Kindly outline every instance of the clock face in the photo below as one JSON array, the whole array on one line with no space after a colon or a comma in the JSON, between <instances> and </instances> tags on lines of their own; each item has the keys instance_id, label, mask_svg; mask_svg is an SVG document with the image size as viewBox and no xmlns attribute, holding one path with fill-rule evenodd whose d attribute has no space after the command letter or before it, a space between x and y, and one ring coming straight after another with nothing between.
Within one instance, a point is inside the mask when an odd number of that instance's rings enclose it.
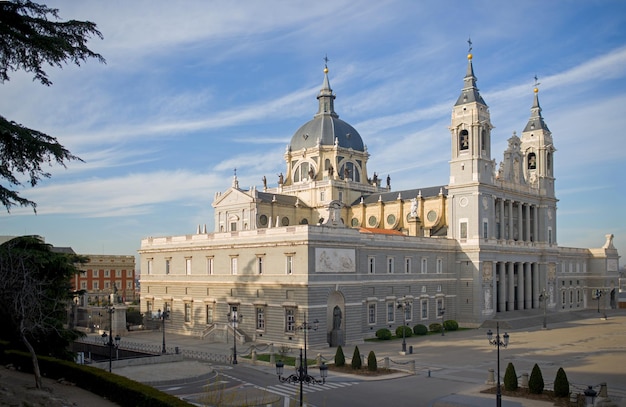
<instances>
[{"instance_id":1,"label":"clock face","mask_svg":"<svg viewBox=\"0 0 626 407\"><path fill-rule=\"evenodd\" d=\"M436 211L432 210L430 210L427 214L427 219L431 222L435 222L437 218L437 214Z\"/></svg>"}]
</instances>

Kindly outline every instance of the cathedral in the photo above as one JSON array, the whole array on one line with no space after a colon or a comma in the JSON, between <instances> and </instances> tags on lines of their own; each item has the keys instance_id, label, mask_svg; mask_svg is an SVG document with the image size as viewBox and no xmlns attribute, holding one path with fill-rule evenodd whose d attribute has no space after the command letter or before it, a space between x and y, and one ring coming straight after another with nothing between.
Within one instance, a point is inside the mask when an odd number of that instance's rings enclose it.
<instances>
[{"instance_id":1,"label":"cathedral","mask_svg":"<svg viewBox=\"0 0 626 407\"><path fill-rule=\"evenodd\" d=\"M473 327L500 314L513 313L533 315L542 311L565 312L595 307L601 295L613 307L620 258L608 234L602 247L590 249L558 246L554 164L557 151L552 134L544 120L535 87L528 120L520 136L514 133L508 140L508 148L496 159L492 150L492 126L489 107L477 88L472 57L469 53L462 89L451 111L449 184L392 191L390 179L368 172L369 151L357 129L339 118L326 66L316 112L312 119L296 130L284 152L285 168L273 185L263 176L261 187L241 188L235 175L230 188L214 195L214 232L200 225L195 233L180 236L148 237L141 241L141 310L149 317L162 315L161 310L169 311L168 330L220 342L235 334L236 340L299 346L305 340L301 329L314 321L319 328L308 332L309 343L318 345L356 343L374 336L377 329L455 320L462 326Z\"/></svg>"}]
</instances>

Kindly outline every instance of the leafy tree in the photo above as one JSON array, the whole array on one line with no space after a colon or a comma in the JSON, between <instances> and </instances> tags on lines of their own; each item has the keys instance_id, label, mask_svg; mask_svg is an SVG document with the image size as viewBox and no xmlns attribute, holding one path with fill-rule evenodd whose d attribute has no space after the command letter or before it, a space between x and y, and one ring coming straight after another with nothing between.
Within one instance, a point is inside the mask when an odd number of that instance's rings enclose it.
<instances>
[{"instance_id":1,"label":"leafy tree","mask_svg":"<svg viewBox=\"0 0 626 407\"><path fill-rule=\"evenodd\" d=\"M557 372L554 383L554 395L557 397L566 397L570 394L569 386L569 382L564 370L561 366Z\"/></svg>"},{"instance_id":2,"label":"leafy tree","mask_svg":"<svg viewBox=\"0 0 626 407\"><path fill-rule=\"evenodd\" d=\"M505 390L513 391L517 390L518 386L518 381L516 372L514 366L510 361L506 369L504 379L504 386Z\"/></svg>"},{"instance_id":3,"label":"leafy tree","mask_svg":"<svg viewBox=\"0 0 626 407\"><path fill-rule=\"evenodd\" d=\"M67 307L73 296L81 292L72 292L70 283L72 276L79 272L75 265L86 261L84 257L51 251L51 246L32 236L26 236L13 239L0 245L0 319L4 322L1 336L15 344L20 343L30 352L35 376L35 386L41 388L41 376L37 357L38 353L69 359L71 355L67 351L69 343L80 336L79 332L64 327L67 317Z\"/></svg>"},{"instance_id":4,"label":"leafy tree","mask_svg":"<svg viewBox=\"0 0 626 407\"><path fill-rule=\"evenodd\" d=\"M367 367L369 371L377 371L377 361L376 356L373 350L369 352L368 356L368 360Z\"/></svg>"},{"instance_id":5,"label":"leafy tree","mask_svg":"<svg viewBox=\"0 0 626 407\"><path fill-rule=\"evenodd\" d=\"M529 380L529 389L530 393L537 394L542 394L544 387L544 381L542 376L542 372L537 364L535 364L531 372Z\"/></svg>"},{"instance_id":6,"label":"leafy tree","mask_svg":"<svg viewBox=\"0 0 626 407\"><path fill-rule=\"evenodd\" d=\"M354 352L352 358L351 365L354 370L357 370L362 368L362 363L360 353L358 346L355 346Z\"/></svg>"},{"instance_id":7,"label":"leafy tree","mask_svg":"<svg viewBox=\"0 0 626 407\"><path fill-rule=\"evenodd\" d=\"M101 62L106 62L101 55L90 50L85 43L93 36L102 37L95 24L88 21L59 21L58 10L27 0L0 1L0 84L10 80L9 72L23 70L33 74L34 79L47 86L52 84L44 69L45 65L61 67L68 62L78 65L90 58L94 58ZM30 206L36 211L36 203L20 196L18 192L10 188L23 186L20 175L27 175L30 186L35 186L41 178L48 178L52 175L41 168L43 164L57 163L65 167L66 162L73 160L83 161L63 147L56 138L9 120L0 115L0 178L8 184L8 188L0 184L0 203L9 211L14 206Z\"/></svg>"},{"instance_id":8,"label":"leafy tree","mask_svg":"<svg viewBox=\"0 0 626 407\"><path fill-rule=\"evenodd\" d=\"M335 365L338 367L345 366L345 356L342 349L341 345L339 345L336 351L335 358L334 357Z\"/></svg>"}]
</instances>

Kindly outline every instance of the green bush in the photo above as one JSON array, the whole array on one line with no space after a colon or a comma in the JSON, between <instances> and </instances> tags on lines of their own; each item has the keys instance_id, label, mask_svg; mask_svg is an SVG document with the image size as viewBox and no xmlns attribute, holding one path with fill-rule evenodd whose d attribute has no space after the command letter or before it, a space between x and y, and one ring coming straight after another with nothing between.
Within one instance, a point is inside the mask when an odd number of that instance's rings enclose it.
<instances>
[{"instance_id":1,"label":"green bush","mask_svg":"<svg viewBox=\"0 0 626 407\"><path fill-rule=\"evenodd\" d=\"M345 357L341 346L339 345L336 352L334 360L335 364L335 366L340 367L345 366Z\"/></svg>"},{"instance_id":2,"label":"green bush","mask_svg":"<svg viewBox=\"0 0 626 407\"><path fill-rule=\"evenodd\" d=\"M570 392L569 387L569 382L565 372L562 367L558 369L554 383L554 395L557 397L568 397Z\"/></svg>"},{"instance_id":3,"label":"green bush","mask_svg":"<svg viewBox=\"0 0 626 407\"><path fill-rule=\"evenodd\" d=\"M428 329L425 325L421 324L418 324L413 327L413 331L415 335L425 335L428 333Z\"/></svg>"},{"instance_id":4,"label":"green bush","mask_svg":"<svg viewBox=\"0 0 626 407\"><path fill-rule=\"evenodd\" d=\"M139 325L143 324L143 317L139 310L139 309L133 307L129 307L126 312L126 320L127 324L134 325Z\"/></svg>"},{"instance_id":5,"label":"green bush","mask_svg":"<svg viewBox=\"0 0 626 407\"><path fill-rule=\"evenodd\" d=\"M518 381L516 372L514 366L510 361L506 369L504 379L504 386L505 390L512 391L517 390L518 386Z\"/></svg>"},{"instance_id":6,"label":"green bush","mask_svg":"<svg viewBox=\"0 0 626 407\"><path fill-rule=\"evenodd\" d=\"M537 394L542 394L544 387L544 381L542 376L542 372L537 364L535 364L532 370L529 380L529 389L530 393Z\"/></svg>"},{"instance_id":7,"label":"green bush","mask_svg":"<svg viewBox=\"0 0 626 407\"><path fill-rule=\"evenodd\" d=\"M360 352L358 346L355 346L355 347L351 363L352 369L356 370L361 369L362 365Z\"/></svg>"},{"instance_id":8,"label":"green bush","mask_svg":"<svg viewBox=\"0 0 626 407\"><path fill-rule=\"evenodd\" d=\"M403 337L403 330L404 332L404 337L407 338L412 336L413 334L413 332L411 328L407 326L403 325L397 327L395 332L396 336L400 338Z\"/></svg>"},{"instance_id":9,"label":"green bush","mask_svg":"<svg viewBox=\"0 0 626 407\"><path fill-rule=\"evenodd\" d=\"M377 371L377 362L376 357L374 351L370 351L368 355L368 360L367 367L369 371Z\"/></svg>"},{"instance_id":10,"label":"green bush","mask_svg":"<svg viewBox=\"0 0 626 407\"><path fill-rule=\"evenodd\" d=\"M438 333L442 331L442 325L439 323L431 323L429 326L429 331L433 332Z\"/></svg>"},{"instance_id":11,"label":"green bush","mask_svg":"<svg viewBox=\"0 0 626 407\"><path fill-rule=\"evenodd\" d=\"M377 338L381 340L387 340L391 339L392 335L391 331L389 329L385 328L380 328L382 329L377 330L375 335L376 335Z\"/></svg>"},{"instance_id":12,"label":"green bush","mask_svg":"<svg viewBox=\"0 0 626 407\"><path fill-rule=\"evenodd\" d=\"M459 326L456 320L446 320L443 325L446 331L454 331L458 330Z\"/></svg>"}]
</instances>

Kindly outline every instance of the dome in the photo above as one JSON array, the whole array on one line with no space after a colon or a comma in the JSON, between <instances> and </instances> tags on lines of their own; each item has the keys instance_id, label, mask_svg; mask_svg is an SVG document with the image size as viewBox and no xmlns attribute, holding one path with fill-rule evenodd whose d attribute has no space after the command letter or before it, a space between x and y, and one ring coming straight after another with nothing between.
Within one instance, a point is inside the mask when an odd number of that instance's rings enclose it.
<instances>
[{"instance_id":1,"label":"dome","mask_svg":"<svg viewBox=\"0 0 626 407\"><path fill-rule=\"evenodd\" d=\"M290 143L290 149L294 151L317 146L319 140L320 145L331 146L335 144L335 139L337 139L338 146L344 148L350 148L357 151L364 151L364 145L361 137L354 127L342 120L332 115L317 115L314 119L306 123L295 132Z\"/></svg>"}]
</instances>

